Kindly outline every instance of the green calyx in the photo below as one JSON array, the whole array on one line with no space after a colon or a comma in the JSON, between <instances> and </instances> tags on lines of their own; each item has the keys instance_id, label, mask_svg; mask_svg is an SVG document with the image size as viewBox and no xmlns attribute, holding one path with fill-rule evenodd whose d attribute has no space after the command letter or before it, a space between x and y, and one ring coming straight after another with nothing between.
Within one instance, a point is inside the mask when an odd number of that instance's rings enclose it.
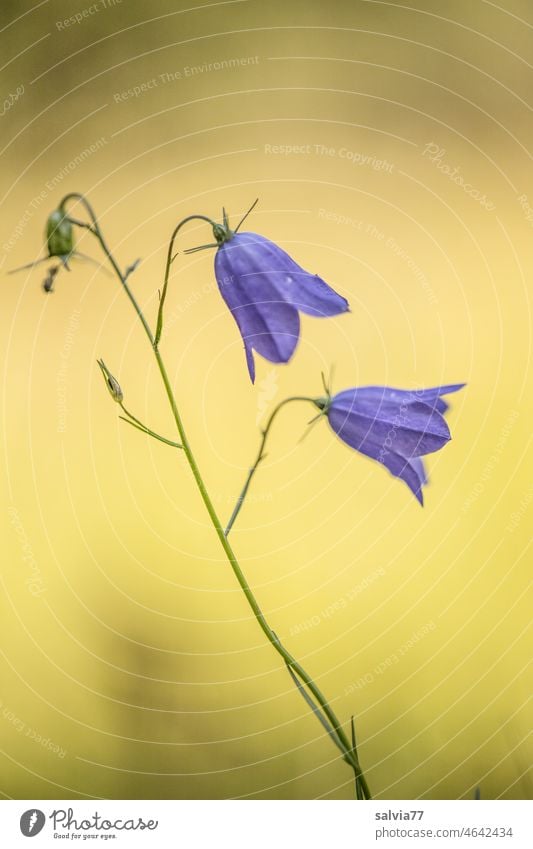
<instances>
[{"instance_id":1,"label":"green calyx","mask_svg":"<svg viewBox=\"0 0 533 849\"><path fill-rule=\"evenodd\" d=\"M326 394L317 398L312 399L312 403L320 410L320 415L326 415L331 405L332 401L331 383L332 379L333 369L331 369L328 380L323 372L321 373L321 377L324 390Z\"/></svg>"},{"instance_id":2,"label":"green calyx","mask_svg":"<svg viewBox=\"0 0 533 849\"><path fill-rule=\"evenodd\" d=\"M213 234L218 246L219 246L231 240L236 233L229 228L229 223L224 209L224 224L214 223L213 226Z\"/></svg>"},{"instance_id":3,"label":"green calyx","mask_svg":"<svg viewBox=\"0 0 533 849\"><path fill-rule=\"evenodd\" d=\"M313 399L313 402L320 411L325 414L328 410L331 404L331 396L328 395Z\"/></svg>"},{"instance_id":4,"label":"green calyx","mask_svg":"<svg viewBox=\"0 0 533 849\"><path fill-rule=\"evenodd\" d=\"M216 223L206 216L200 215L194 215L187 218L182 221L179 226L193 219L200 219L209 223L212 228L214 237L216 241L214 243L202 245L185 250L185 254L191 254L200 251L213 248L219 248L232 239L238 232L244 221L259 201L257 199L240 221L234 231L229 227L229 219L226 211L223 207L223 223Z\"/></svg>"},{"instance_id":5,"label":"green calyx","mask_svg":"<svg viewBox=\"0 0 533 849\"><path fill-rule=\"evenodd\" d=\"M229 219L224 207L223 210L223 223L221 224L213 223L213 233L217 243L218 247L231 240L238 232L241 226L258 202L257 198L250 208L241 219L235 230L232 230L229 225Z\"/></svg>"}]
</instances>

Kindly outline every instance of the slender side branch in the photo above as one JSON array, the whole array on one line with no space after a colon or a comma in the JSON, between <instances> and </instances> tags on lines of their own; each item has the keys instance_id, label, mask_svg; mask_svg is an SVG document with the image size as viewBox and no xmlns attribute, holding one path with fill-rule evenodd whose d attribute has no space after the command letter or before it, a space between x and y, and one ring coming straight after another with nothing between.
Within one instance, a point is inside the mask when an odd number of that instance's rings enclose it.
<instances>
[{"instance_id":1,"label":"slender side branch","mask_svg":"<svg viewBox=\"0 0 533 849\"><path fill-rule=\"evenodd\" d=\"M122 402L120 405L126 416L119 416L119 418L144 433L170 446L181 449L182 448L181 444L166 438L157 433L145 425L125 408Z\"/></svg>"},{"instance_id":2,"label":"slender side branch","mask_svg":"<svg viewBox=\"0 0 533 849\"><path fill-rule=\"evenodd\" d=\"M175 228L172 234L169 244L165 271L164 282L160 297L155 336L154 344L157 348L161 337L163 326L163 316L164 306L166 298L171 265L175 257L173 253L175 240L179 232L184 225L194 220L202 220L208 223L212 226L216 223L206 216L200 215L191 215L182 220Z\"/></svg>"},{"instance_id":3,"label":"slender side branch","mask_svg":"<svg viewBox=\"0 0 533 849\"><path fill-rule=\"evenodd\" d=\"M132 304L153 348L154 345L154 337L146 319L136 299L126 281L126 276L122 273L107 244L104 238L94 211L88 200L80 193L69 193L61 201L59 208L66 215L66 206L70 200L74 200L79 201L84 206L88 213L92 223L88 225L79 224L86 227L98 240L103 251L116 274L128 298Z\"/></svg>"},{"instance_id":4,"label":"slender side branch","mask_svg":"<svg viewBox=\"0 0 533 849\"><path fill-rule=\"evenodd\" d=\"M244 485L238 498L224 532L227 537L234 524L237 517L242 507L253 477L260 463L265 457L265 447L270 429L278 413L287 403L295 401L304 401L314 403L312 398L304 396L292 396L285 399L274 409L269 418L265 427L262 432L262 436L258 453L254 462L250 468Z\"/></svg>"}]
</instances>

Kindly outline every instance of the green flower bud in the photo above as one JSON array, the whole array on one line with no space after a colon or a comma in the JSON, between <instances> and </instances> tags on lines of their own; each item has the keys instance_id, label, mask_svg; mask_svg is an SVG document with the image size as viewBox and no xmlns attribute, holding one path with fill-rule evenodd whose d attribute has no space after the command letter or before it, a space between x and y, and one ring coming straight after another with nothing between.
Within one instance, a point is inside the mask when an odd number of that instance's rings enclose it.
<instances>
[{"instance_id":1,"label":"green flower bud","mask_svg":"<svg viewBox=\"0 0 533 849\"><path fill-rule=\"evenodd\" d=\"M110 373L103 360L97 360L98 364L100 368L110 394L114 401L121 404L123 400L123 392L116 378Z\"/></svg>"},{"instance_id":2,"label":"green flower bud","mask_svg":"<svg viewBox=\"0 0 533 849\"><path fill-rule=\"evenodd\" d=\"M52 212L47 219L46 230L46 240L49 257L65 257L70 255L73 251L73 228L71 223L62 211L58 209Z\"/></svg>"}]
</instances>

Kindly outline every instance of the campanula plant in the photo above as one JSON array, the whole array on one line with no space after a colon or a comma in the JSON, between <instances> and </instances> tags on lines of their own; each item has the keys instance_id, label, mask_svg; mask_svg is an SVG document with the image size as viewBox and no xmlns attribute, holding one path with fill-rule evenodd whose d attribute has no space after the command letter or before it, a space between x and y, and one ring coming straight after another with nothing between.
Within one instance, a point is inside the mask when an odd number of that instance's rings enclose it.
<instances>
[{"instance_id":1,"label":"campanula plant","mask_svg":"<svg viewBox=\"0 0 533 849\"><path fill-rule=\"evenodd\" d=\"M164 327L164 311L172 265L176 257L174 243L182 227L194 219L206 222L212 229L214 241L186 252L215 248L215 276L223 298L235 319L244 343L248 372L253 383L255 375L254 351L273 363L287 363L294 354L300 334L299 312L316 317L330 317L349 311L348 301L317 275L307 272L281 248L260 234L239 231L246 215L233 231L225 211L221 224L204 215L189 215L176 226L170 239L154 331L140 307L128 281L139 261L122 271L107 244L92 206L81 193L67 194L47 222L48 257L58 257L65 265L74 254L73 228L86 228L95 238L134 309L150 344L180 439L176 442L153 431L125 407L122 387L102 359L98 361L108 392L122 410L121 420L178 451L188 463L214 529L229 564L264 635L282 659L295 686L353 772L356 798L371 799L369 785L359 762L353 715L348 734L315 681L284 645L268 623L240 565L228 536L243 506L253 478L265 453L265 446L274 421L287 403L304 402L319 411L313 421L325 418L336 435L351 448L384 465L394 475L406 483L422 505L422 488L427 481L422 457L443 447L451 437L443 415L448 406L441 396L456 392L464 384L451 384L423 390L400 390L376 386L348 389L332 395L324 381L325 396L293 395L275 406L261 435L259 450L228 521L224 525L213 504L188 436L160 348ZM83 206L89 220L74 218L68 210L72 203Z\"/></svg>"}]
</instances>

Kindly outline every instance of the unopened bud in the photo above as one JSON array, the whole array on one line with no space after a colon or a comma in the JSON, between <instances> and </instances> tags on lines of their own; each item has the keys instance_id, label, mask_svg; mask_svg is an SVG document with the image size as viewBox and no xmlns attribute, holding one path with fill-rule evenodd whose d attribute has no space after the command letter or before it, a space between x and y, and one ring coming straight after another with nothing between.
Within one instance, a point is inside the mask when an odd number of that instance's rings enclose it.
<instances>
[{"instance_id":1,"label":"unopened bud","mask_svg":"<svg viewBox=\"0 0 533 849\"><path fill-rule=\"evenodd\" d=\"M61 210L58 209L51 213L47 219L46 230L46 240L48 253L49 257L67 257L72 253L74 245L73 242L73 229L72 224Z\"/></svg>"},{"instance_id":2,"label":"unopened bud","mask_svg":"<svg viewBox=\"0 0 533 849\"><path fill-rule=\"evenodd\" d=\"M98 364L101 370L109 392L114 401L121 404L123 400L123 393L119 383L114 376L110 373L103 360L97 360Z\"/></svg>"}]
</instances>

